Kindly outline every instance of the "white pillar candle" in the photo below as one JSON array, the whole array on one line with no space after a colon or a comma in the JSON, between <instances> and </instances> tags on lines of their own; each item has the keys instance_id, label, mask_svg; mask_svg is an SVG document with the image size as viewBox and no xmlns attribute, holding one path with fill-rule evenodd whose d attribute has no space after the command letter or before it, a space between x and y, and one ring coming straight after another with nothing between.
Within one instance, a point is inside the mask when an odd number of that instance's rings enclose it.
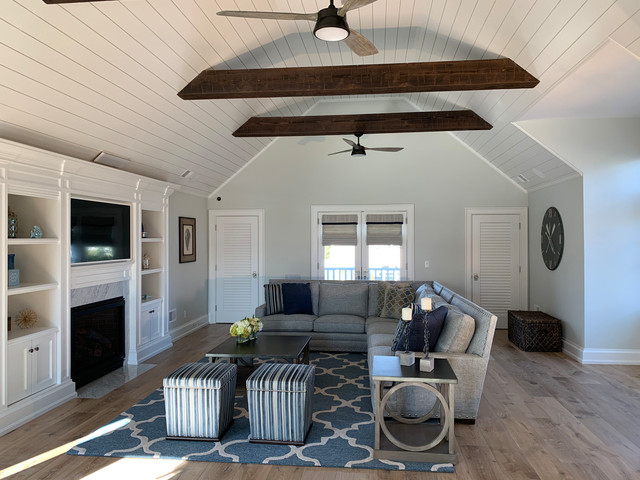
<instances>
[{"instance_id":1,"label":"white pillar candle","mask_svg":"<svg viewBox=\"0 0 640 480\"><path fill-rule=\"evenodd\" d=\"M432 308L432 299L428 297L423 297L421 300L421 308L424 310L431 310Z\"/></svg>"},{"instance_id":2,"label":"white pillar candle","mask_svg":"<svg viewBox=\"0 0 640 480\"><path fill-rule=\"evenodd\" d=\"M412 319L412 308L410 307L406 307L402 308L402 320L407 321L413 320Z\"/></svg>"}]
</instances>

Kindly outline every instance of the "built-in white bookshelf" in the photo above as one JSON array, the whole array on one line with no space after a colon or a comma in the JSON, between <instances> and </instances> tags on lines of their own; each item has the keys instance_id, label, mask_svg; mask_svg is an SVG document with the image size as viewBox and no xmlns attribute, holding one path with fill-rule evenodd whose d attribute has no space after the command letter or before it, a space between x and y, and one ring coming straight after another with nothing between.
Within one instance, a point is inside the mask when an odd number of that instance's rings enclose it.
<instances>
[{"instance_id":1,"label":"built-in white bookshelf","mask_svg":"<svg viewBox=\"0 0 640 480\"><path fill-rule=\"evenodd\" d=\"M168 198L175 189L174 185L6 140L0 140L0 267L5 272L0 279L0 436L75 397L75 386L71 379L70 306L76 289L94 288L99 291L110 290L104 286L118 283L127 300L125 324L127 348L125 362L135 364L171 346L167 325L167 240ZM131 205L131 260L70 266L70 206L72 197ZM16 316L24 309L35 310L38 320L33 328L19 329ZM20 284L9 288L8 255L15 255L15 268L20 270ZM8 207L18 216L18 228L15 238L9 238ZM142 253L147 253L151 260L149 268L142 271ZM42 230L42 238L29 238L35 224ZM142 293L148 294L147 301L142 302ZM9 332L8 317L13 317ZM142 236L142 225L147 235Z\"/></svg>"}]
</instances>

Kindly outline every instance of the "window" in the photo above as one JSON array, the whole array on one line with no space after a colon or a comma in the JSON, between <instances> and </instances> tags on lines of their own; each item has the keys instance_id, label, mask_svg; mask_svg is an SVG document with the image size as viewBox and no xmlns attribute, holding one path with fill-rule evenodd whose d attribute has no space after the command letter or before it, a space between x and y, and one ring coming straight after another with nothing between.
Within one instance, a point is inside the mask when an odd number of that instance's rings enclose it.
<instances>
[{"instance_id":1,"label":"window","mask_svg":"<svg viewBox=\"0 0 640 480\"><path fill-rule=\"evenodd\" d=\"M360 279L383 280L396 280L409 279L413 277L412 259L413 251L409 241L412 237L413 206L312 206L313 233L312 250L312 269L314 278L330 280L356 280Z\"/></svg>"}]
</instances>

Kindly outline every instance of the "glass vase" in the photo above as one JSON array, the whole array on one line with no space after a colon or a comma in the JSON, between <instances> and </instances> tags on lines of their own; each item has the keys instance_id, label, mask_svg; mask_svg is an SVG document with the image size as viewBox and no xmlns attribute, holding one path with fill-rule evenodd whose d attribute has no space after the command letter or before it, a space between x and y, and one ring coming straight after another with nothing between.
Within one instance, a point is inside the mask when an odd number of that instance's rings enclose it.
<instances>
[{"instance_id":1,"label":"glass vase","mask_svg":"<svg viewBox=\"0 0 640 480\"><path fill-rule=\"evenodd\" d=\"M254 332L248 336L239 335L236 337L238 345L239 344L246 343L250 341L258 339L257 338L257 333Z\"/></svg>"}]
</instances>

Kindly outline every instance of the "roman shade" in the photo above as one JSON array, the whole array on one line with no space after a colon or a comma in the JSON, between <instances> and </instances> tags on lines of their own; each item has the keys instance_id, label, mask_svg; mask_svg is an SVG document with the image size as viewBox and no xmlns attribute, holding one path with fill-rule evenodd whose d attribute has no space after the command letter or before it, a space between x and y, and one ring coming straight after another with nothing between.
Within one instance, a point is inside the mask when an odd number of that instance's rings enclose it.
<instances>
[{"instance_id":1,"label":"roman shade","mask_svg":"<svg viewBox=\"0 0 640 480\"><path fill-rule=\"evenodd\" d=\"M402 245L402 228L404 221L403 214L397 213L392 214L366 214L366 245Z\"/></svg>"},{"instance_id":2,"label":"roman shade","mask_svg":"<svg viewBox=\"0 0 640 480\"><path fill-rule=\"evenodd\" d=\"M333 245L344 245L357 246L357 234L358 216L355 214L324 214L321 216L322 230L322 246Z\"/></svg>"}]
</instances>

